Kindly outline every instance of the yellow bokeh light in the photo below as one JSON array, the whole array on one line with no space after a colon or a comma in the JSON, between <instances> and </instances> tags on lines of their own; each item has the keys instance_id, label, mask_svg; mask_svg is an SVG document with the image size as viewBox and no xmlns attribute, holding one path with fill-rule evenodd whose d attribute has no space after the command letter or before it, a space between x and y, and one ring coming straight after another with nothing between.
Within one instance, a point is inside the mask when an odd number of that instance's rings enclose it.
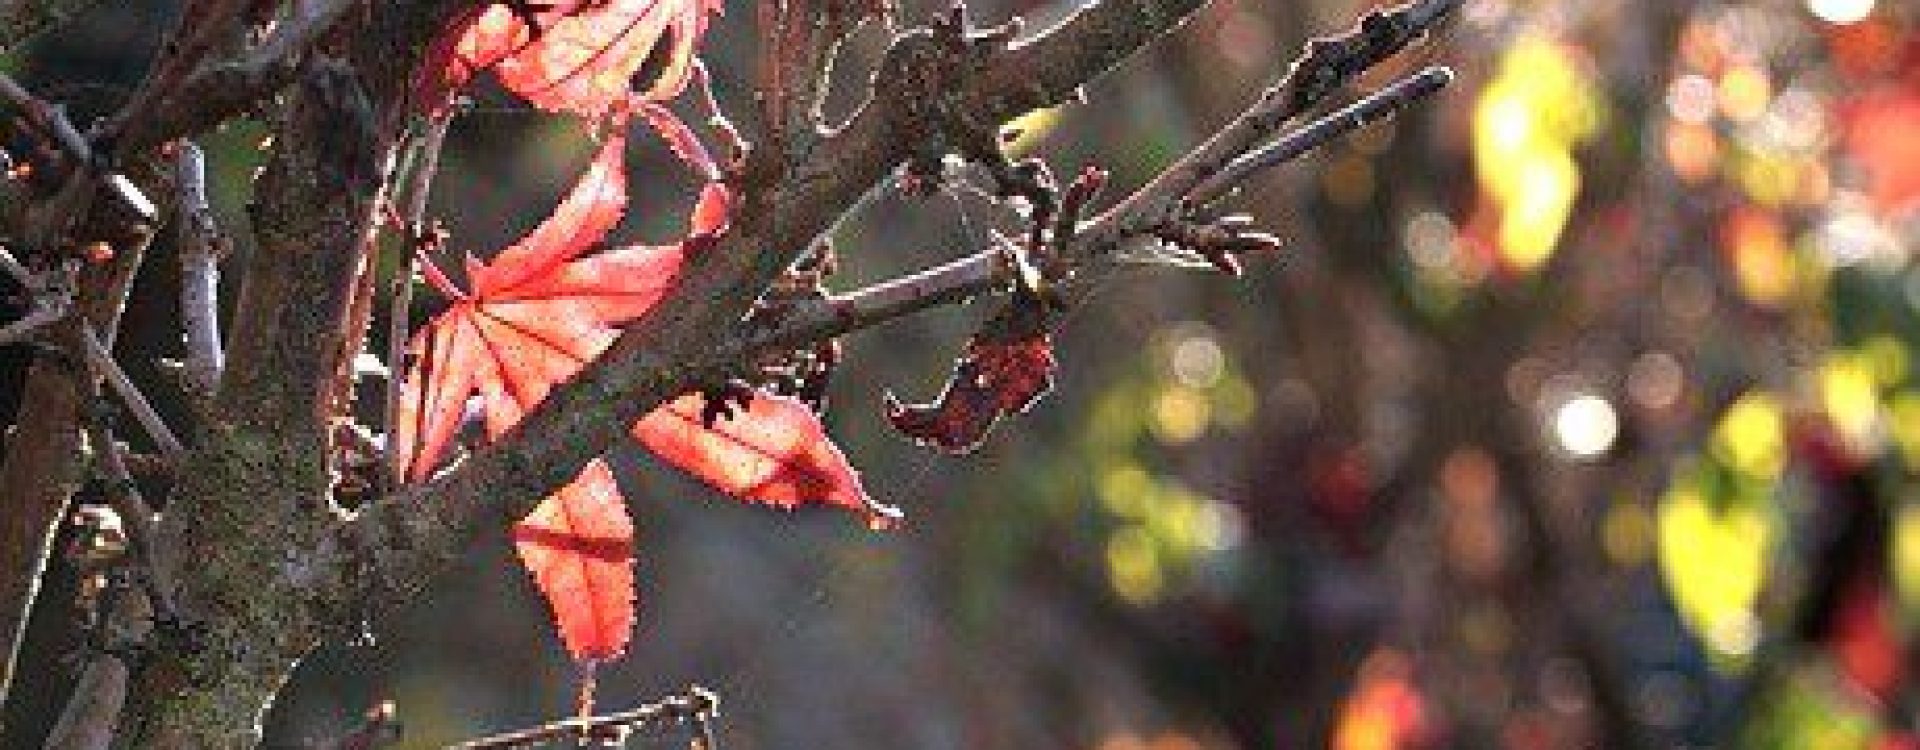
<instances>
[{"instance_id":1,"label":"yellow bokeh light","mask_svg":"<svg viewBox=\"0 0 1920 750\"><path fill-rule=\"evenodd\" d=\"M1894 442L1907 466L1911 470L1920 469L1920 394L1912 392L1903 392L1890 399L1888 406L1888 418L1889 436Z\"/></svg>"},{"instance_id":2,"label":"yellow bokeh light","mask_svg":"<svg viewBox=\"0 0 1920 750\"><path fill-rule=\"evenodd\" d=\"M1786 240L1785 230L1777 216L1757 210L1740 210L1729 217L1723 229L1723 242L1739 288L1745 298L1756 305L1776 307L1788 301L1798 284L1801 271Z\"/></svg>"},{"instance_id":3,"label":"yellow bokeh light","mask_svg":"<svg viewBox=\"0 0 1920 750\"><path fill-rule=\"evenodd\" d=\"M1871 442L1879 411L1878 396L1874 375L1864 357L1841 354L1829 358L1819 369L1818 378L1822 404L1830 421L1851 445L1858 447L1868 446Z\"/></svg>"},{"instance_id":4,"label":"yellow bokeh light","mask_svg":"<svg viewBox=\"0 0 1920 750\"><path fill-rule=\"evenodd\" d=\"M1894 518L1891 545L1891 565L1895 586L1906 608L1912 610L1920 607L1920 506L1907 504L1899 507Z\"/></svg>"},{"instance_id":5,"label":"yellow bokeh light","mask_svg":"<svg viewBox=\"0 0 1920 750\"><path fill-rule=\"evenodd\" d=\"M1808 162L1785 154L1762 151L1754 151L1743 154L1734 171L1740 185L1750 199L1764 206L1779 207L1787 204L1806 193Z\"/></svg>"},{"instance_id":6,"label":"yellow bokeh light","mask_svg":"<svg viewBox=\"0 0 1920 750\"><path fill-rule=\"evenodd\" d=\"M1250 424L1258 409L1259 399L1252 387L1245 379L1234 373L1219 382L1213 390L1213 411L1215 424L1226 429L1242 429Z\"/></svg>"},{"instance_id":7,"label":"yellow bokeh light","mask_svg":"<svg viewBox=\"0 0 1920 750\"><path fill-rule=\"evenodd\" d=\"M1723 113L1731 119L1745 121L1756 119L1765 112L1772 96L1772 85L1764 70L1752 64L1733 68L1725 73L1719 81L1717 99Z\"/></svg>"},{"instance_id":8,"label":"yellow bokeh light","mask_svg":"<svg viewBox=\"0 0 1920 750\"><path fill-rule=\"evenodd\" d=\"M1153 402L1151 427L1155 435L1164 443L1176 445L1188 443L1197 438L1204 432L1211 418L1211 406L1207 399L1197 390L1183 386L1174 386L1162 390Z\"/></svg>"},{"instance_id":9,"label":"yellow bokeh light","mask_svg":"<svg viewBox=\"0 0 1920 750\"><path fill-rule=\"evenodd\" d=\"M1140 465L1123 464L1109 468L1101 474L1096 488L1104 508L1115 515L1131 518L1143 518L1147 513L1150 496L1155 490L1155 481Z\"/></svg>"},{"instance_id":10,"label":"yellow bokeh light","mask_svg":"<svg viewBox=\"0 0 1920 750\"><path fill-rule=\"evenodd\" d=\"M1773 396L1765 393L1752 393L1743 397L1727 410L1713 434L1712 443L1715 456L1729 467L1750 477L1769 481L1780 476L1785 460L1784 418L1781 406Z\"/></svg>"},{"instance_id":11,"label":"yellow bokeh light","mask_svg":"<svg viewBox=\"0 0 1920 750\"><path fill-rule=\"evenodd\" d=\"M1150 603L1160 596L1164 588L1165 580L1153 538L1142 527L1130 526L1118 530L1107 540L1106 553L1110 582L1116 594L1131 603L1140 604Z\"/></svg>"},{"instance_id":12,"label":"yellow bokeh light","mask_svg":"<svg viewBox=\"0 0 1920 750\"><path fill-rule=\"evenodd\" d=\"M1580 190L1581 172L1572 151L1598 130L1602 110L1596 88L1568 49L1543 37L1531 36L1517 41L1505 54L1498 73L1482 92L1475 108L1473 134L1476 170L1483 188L1499 209L1498 248L1503 259L1516 270L1531 271L1552 255Z\"/></svg>"},{"instance_id":13,"label":"yellow bokeh light","mask_svg":"<svg viewBox=\"0 0 1920 750\"><path fill-rule=\"evenodd\" d=\"M1885 388L1894 386L1904 381L1908 371L1909 361L1906 345L1893 336L1883 334L1871 337L1860 347L1860 356L1878 386Z\"/></svg>"}]
</instances>

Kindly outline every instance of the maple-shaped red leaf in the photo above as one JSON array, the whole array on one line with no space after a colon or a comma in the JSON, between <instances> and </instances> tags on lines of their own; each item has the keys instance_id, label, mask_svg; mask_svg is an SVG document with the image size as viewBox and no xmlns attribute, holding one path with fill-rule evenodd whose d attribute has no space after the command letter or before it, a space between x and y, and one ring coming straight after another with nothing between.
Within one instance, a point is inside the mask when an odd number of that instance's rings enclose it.
<instances>
[{"instance_id":1,"label":"maple-shaped red leaf","mask_svg":"<svg viewBox=\"0 0 1920 750\"><path fill-rule=\"evenodd\" d=\"M709 15L721 11L720 0L595 0L559 3L532 13L516 12L509 4L496 4L463 19L429 50L415 93L426 108L441 108L451 93L466 85L480 70L492 69L505 88L544 110L603 116L633 92L633 79L652 54L661 54L658 76L640 92L646 98L660 100L675 97L690 80L695 50L706 30Z\"/></svg>"},{"instance_id":2,"label":"maple-shaped red leaf","mask_svg":"<svg viewBox=\"0 0 1920 750\"><path fill-rule=\"evenodd\" d=\"M1050 336L1041 332L1010 340L988 340L978 336L971 340L939 397L934 403L914 405L901 404L891 393L885 395L887 416L894 429L915 441L951 453L968 453L978 448L997 421L1004 416L1023 412L1051 388L1056 364Z\"/></svg>"},{"instance_id":3,"label":"maple-shaped red leaf","mask_svg":"<svg viewBox=\"0 0 1920 750\"><path fill-rule=\"evenodd\" d=\"M618 336L614 327L645 315L674 283L689 248L706 247L727 222L728 194L718 183L703 189L686 242L663 246L632 245L602 250L607 233L619 222L627 204L624 117L616 117L617 128L555 211L527 236L487 261L467 258L468 291L460 290L429 262L424 268L430 281L453 303L416 333L393 440L408 481L425 480L442 461L465 416L468 397L478 394L490 439L508 432L558 384L572 378ZM699 408L682 399L645 417L634 429L643 442L667 460L731 495L781 508L816 502L858 511L876 526L896 514L869 501L854 471L832 444L818 418L796 402L763 395L744 413L707 428L698 423ZM631 524L605 464L595 462L573 483L547 499L513 531L518 550L551 605L566 646L576 658L589 663L617 656L624 648L632 619Z\"/></svg>"},{"instance_id":4,"label":"maple-shaped red leaf","mask_svg":"<svg viewBox=\"0 0 1920 750\"><path fill-rule=\"evenodd\" d=\"M436 269L427 269L436 286L453 298L453 304L414 336L414 362L402 387L402 407L394 435L407 478L424 479L443 456L464 415L469 394L480 394L488 435L496 438L514 425L558 383L575 374L581 362L598 354L615 335L604 320L637 314L655 304L676 275L682 257L678 246L618 248L580 260L619 222L627 201L623 135L608 138L585 173L551 217L488 264L468 258L469 293L458 292ZM563 642L576 659L599 662L623 652L633 623L632 528L618 490L604 464L595 461L574 482L548 498L514 529L516 548L552 608Z\"/></svg>"}]
</instances>

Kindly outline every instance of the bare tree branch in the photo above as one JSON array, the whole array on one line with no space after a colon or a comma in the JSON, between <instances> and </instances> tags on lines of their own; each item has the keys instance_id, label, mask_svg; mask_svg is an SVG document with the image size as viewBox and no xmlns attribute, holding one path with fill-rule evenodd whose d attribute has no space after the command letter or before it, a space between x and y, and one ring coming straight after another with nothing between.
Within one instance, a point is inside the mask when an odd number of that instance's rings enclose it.
<instances>
[{"instance_id":1,"label":"bare tree branch","mask_svg":"<svg viewBox=\"0 0 1920 750\"><path fill-rule=\"evenodd\" d=\"M554 722L536 727L489 736L452 745L448 750L503 750L543 745L556 742L619 739L635 728L666 723L687 722L694 728L699 747L710 749L714 747L708 722L718 714L718 698L712 691L692 685L683 692L626 711Z\"/></svg>"},{"instance_id":2,"label":"bare tree branch","mask_svg":"<svg viewBox=\"0 0 1920 750\"><path fill-rule=\"evenodd\" d=\"M1149 42L1173 29L1203 5L1205 0L1106 0L1087 7L1053 30L988 62L984 70L963 71L958 61L929 60L939 43L925 32L898 37L875 78L897 82L908 65L941 66L946 78L937 92L908 91L896 86L874 87L872 97L848 125L829 135L784 173L779 186L744 184L736 223L716 246L690 258L676 289L647 316L628 328L602 357L568 384L562 384L504 439L427 484L385 497L360 514L340 544L372 558L357 562L371 597L382 605L404 601L470 548L480 535L500 535L551 490L571 479L581 466L621 437L633 420L703 380L719 378L731 363L716 360L711 341L743 318L760 293L845 212L920 145L902 140L899 125L920 107L919 97L941 95L972 103L970 110L982 121L1000 121L1062 100Z\"/></svg>"},{"instance_id":3,"label":"bare tree branch","mask_svg":"<svg viewBox=\"0 0 1920 750\"><path fill-rule=\"evenodd\" d=\"M388 369L381 427L390 439L397 427L400 401L399 377L403 374L414 288L420 267L417 250L431 232L426 217L432 182L437 175L440 155L451 121L453 107L446 112L432 117L428 122L414 155L412 169L402 193L405 204L402 219L405 235L398 244L401 260L392 284L388 322L388 346L384 363ZM387 475L396 485L402 478L402 462L398 452L389 450L386 454Z\"/></svg>"},{"instance_id":4,"label":"bare tree branch","mask_svg":"<svg viewBox=\"0 0 1920 750\"><path fill-rule=\"evenodd\" d=\"M879 91L846 128L831 134L789 173L781 189L762 192L747 184L739 222L717 246L690 259L678 288L571 382L560 386L503 439L426 484L382 499L356 519L343 545L366 552L364 583L380 603L401 600L468 549L479 535L498 535L622 435L633 421L668 399L720 377L752 346L790 340L778 332L757 340L728 338L761 291L884 175L909 155L916 144L902 143L900 121L920 108L905 99L936 94L891 87ZM899 36L876 77L902 81L904 66L920 66L962 105L970 121L997 123L1030 109L1057 102L1196 10L1200 3L1109 0L1088 7L1048 33L986 62L972 73L926 57L938 53L938 41L919 31ZM1177 164L1193 170L1162 203L1131 198L1096 221L1076 244L1082 257L1105 253L1173 218L1167 210L1195 184L1272 135L1289 119L1254 113L1235 120L1230 150L1217 137ZM1293 114L1305 110L1413 39L1459 4L1459 0L1428 0L1394 18L1423 13L1425 27L1384 26L1376 14L1346 37L1316 44L1303 60L1319 60L1331 73L1296 63L1314 83L1275 86L1288 101ZM970 259L900 287L868 292L865 307L839 308L805 319L811 333L827 335L963 296L994 276L985 259ZM1168 190L1162 179L1141 191Z\"/></svg>"},{"instance_id":5,"label":"bare tree branch","mask_svg":"<svg viewBox=\"0 0 1920 750\"><path fill-rule=\"evenodd\" d=\"M224 366L223 348L219 326L218 292L220 273L221 237L213 217L207 194L204 151L190 141L181 141L175 165L179 250L182 277L180 299L185 345L184 379L190 390L203 400L212 396Z\"/></svg>"},{"instance_id":6,"label":"bare tree branch","mask_svg":"<svg viewBox=\"0 0 1920 750\"><path fill-rule=\"evenodd\" d=\"M69 189L75 192L90 193L91 187L80 183L85 179L99 179L131 210L142 220L151 220L158 214L155 205L124 175L106 172L104 163L65 115L63 110L34 96L5 74L0 74L0 98L5 100L24 116L29 124L43 137L54 143L69 160L74 170L71 180L76 184ZM65 222L54 222L53 231L65 229ZM60 218L70 220L77 217L69 215Z\"/></svg>"},{"instance_id":7,"label":"bare tree branch","mask_svg":"<svg viewBox=\"0 0 1920 750\"><path fill-rule=\"evenodd\" d=\"M72 498L84 481L79 413L82 395L75 387L74 363L65 363L43 356L30 367L20 400L21 407L15 419L15 432L7 442L4 462L0 462L0 506L8 510L0 516L0 660L0 700L7 695L17 668L24 630L36 598L54 535ZM121 245L110 262L80 269L76 318L107 331L115 330L151 233L145 233ZM71 350L78 347L74 321L60 324L53 340ZM7 264L9 272L26 272L17 262Z\"/></svg>"},{"instance_id":8,"label":"bare tree branch","mask_svg":"<svg viewBox=\"0 0 1920 750\"><path fill-rule=\"evenodd\" d=\"M29 338L49 325L64 318L68 312L60 308L36 305L25 315L0 327L0 346L10 345Z\"/></svg>"},{"instance_id":9,"label":"bare tree branch","mask_svg":"<svg viewBox=\"0 0 1920 750\"><path fill-rule=\"evenodd\" d=\"M97 377L103 378L139 422L151 438L170 459L177 459L185 453L185 447L167 426L151 403L113 359L110 351L90 326L81 330L83 355Z\"/></svg>"},{"instance_id":10,"label":"bare tree branch","mask_svg":"<svg viewBox=\"0 0 1920 750\"><path fill-rule=\"evenodd\" d=\"M104 131L123 155L137 153L165 141L206 131L234 116L241 115L293 82L300 66L323 35L331 30L359 0L320 0L314 3L293 3L294 15L280 22L268 38L238 58L201 67L174 83L178 93L141 98L137 96ZM155 90L165 82L150 82L149 87Z\"/></svg>"}]
</instances>

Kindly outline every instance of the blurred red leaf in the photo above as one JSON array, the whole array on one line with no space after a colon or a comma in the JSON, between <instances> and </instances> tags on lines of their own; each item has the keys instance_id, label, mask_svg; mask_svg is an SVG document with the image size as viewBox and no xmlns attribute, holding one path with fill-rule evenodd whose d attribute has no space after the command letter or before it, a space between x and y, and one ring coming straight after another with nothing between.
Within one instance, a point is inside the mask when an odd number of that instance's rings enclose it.
<instances>
[{"instance_id":1,"label":"blurred red leaf","mask_svg":"<svg viewBox=\"0 0 1920 750\"><path fill-rule=\"evenodd\" d=\"M1920 93L1910 90L1894 88L1864 95L1840 106L1837 111L1843 128L1843 147L1867 175L1870 193L1877 208L1888 213L1901 211L1920 202Z\"/></svg>"},{"instance_id":2,"label":"blurred red leaf","mask_svg":"<svg viewBox=\"0 0 1920 750\"><path fill-rule=\"evenodd\" d=\"M591 2L563 2L531 12L517 12L508 3L495 4L459 20L430 50L415 92L424 107L443 107L451 93L466 85L479 71L492 69L504 87L544 110L603 116L632 93L633 78L656 51L662 55L658 75L640 94L646 99L663 100L676 96L689 81L696 47L704 35L709 15L722 9L718 0L600 0Z\"/></svg>"},{"instance_id":3,"label":"blurred red leaf","mask_svg":"<svg viewBox=\"0 0 1920 750\"><path fill-rule=\"evenodd\" d=\"M1897 605L1880 575L1868 573L1856 576L1842 593L1829 638L1829 648L1841 671L1861 690L1881 702L1891 701L1904 676L1906 656L1896 612Z\"/></svg>"}]
</instances>

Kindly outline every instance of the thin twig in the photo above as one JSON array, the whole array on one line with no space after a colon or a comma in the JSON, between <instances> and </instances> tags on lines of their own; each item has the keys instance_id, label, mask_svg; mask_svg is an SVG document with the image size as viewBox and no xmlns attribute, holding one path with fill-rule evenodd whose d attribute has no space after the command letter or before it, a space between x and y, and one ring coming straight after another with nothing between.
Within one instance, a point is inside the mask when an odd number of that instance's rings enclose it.
<instances>
[{"instance_id":1,"label":"thin twig","mask_svg":"<svg viewBox=\"0 0 1920 750\"><path fill-rule=\"evenodd\" d=\"M140 493L126 462L124 448L114 437L105 412L106 406L98 384L100 380L112 381L112 376L102 370L99 360L90 359L87 391L92 399L80 409L94 457L94 467L101 476L105 497L124 525L129 548L140 569L139 574L156 620L163 622L179 622L179 612L172 599L173 586L158 558L157 517Z\"/></svg>"},{"instance_id":2,"label":"thin twig","mask_svg":"<svg viewBox=\"0 0 1920 750\"><path fill-rule=\"evenodd\" d=\"M26 315L19 319L0 327L0 346L10 345L33 335L45 327L66 317L66 311L51 307L35 305Z\"/></svg>"},{"instance_id":3,"label":"thin twig","mask_svg":"<svg viewBox=\"0 0 1920 750\"><path fill-rule=\"evenodd\" d=\"M712 748L709 722L718 715L718 697L711 691L698 686L690 686L684 693L670 696L626 711L590 717L558 721L531 728L476 739L450 746L447 750L496 750L526 747L548 742L619 736L634 728L667 722L692 721L696 728L702 730L709 743L704 748Z\"/></svg>"},{"instance_id":4,"label":"thin twig","mask_svg":"<svg viewBox=\"0 0 1920 750\"><path fill-rule=\"evenodd\" d=\"M105 380L168 459L178 461L185 455L184 445L167 426L150 402L113 359L111 353L94 330L89 326L82 329L81 337L86 360L97 376Z\"/></svg>"},{"instance_id":5,"label":"thin twig","mask_svg":"<svg viewBox=\"0 0 1920 750\"><path fill-rule=\"evenodd\" d=\"M166 59L124 108L99 130L103 138L109 139L121 155L135 153L165 141L201 132L243 112L290 84L320 37L343 20L359 0L324 0L294 4L295 13L277 23L269 37L237 59L199 66L220 36L218 23L201 24L201 31L180 44L180 53ZM229 5L209 9L205 15L218 20L237 15L232 0L222 0Z\"/></svg>"},{"instance_id":6,"label":"thin twig","mask_svg":"<svg viewBox=\"0 0 1920 750\"><path fill-rule=\"evenodd\" d=\"M182 276L180 301L185 343L184 381L202 399L212 397L224 366L218 311L220 237L209 203L206 184L204 151L191 141L181 141L175 165L178 199L180 258Z\"/></svg>"},{"instance_id":7,"label":"thin twig","mask_svg":"<svg viewBox=\"0 0 1920 750\"><path fill-rule=\"evenodd\" d=\"M1190 190L1185 201L1190 206L1204 206L1218 199L1256 173L1294 160L1346 134L1391 115L1439 91L1452 82L1454 74L1444 67L1428 67L1415 74L1398 79L1378 91L1289 133L1265 146L1240 156Z\"/></svg>"},{"instance_id":8,"label":"thin twig","mask_svg":"<svg viewBox=\"0 0 1920 750\"><path fill-rule=\"evenodd\" d=\"M31 290L37 288L38 284L29 270L3 246L0 246L0 271L3 271L18 284Z\"/></svg>"},{"instance_id":9,"label":"thin twig","mask_svg":"<svg viewBox=\"0 0 1920 750\"><path fill-rule=\"evenodd\" d=\"M456 107L449 107L429 119L413 159L413 169L405 189L404 236L399 244L400 268L392 281L388 325L385 390L382 428L388 436L387 446L393 446L392 437L397 431L401 402L400 378L406 370L405 359L411 323L411 309L416 276L420 273L419 244L425 241L431 231L426 218L432 184L437 175L440 154ZM397 450L390 450L385 459L386 476L397 485L403 479L406 458Z\"/></svg>"},{"instance_id":10,"label":"thin twig","mask_svg":"<svg viewBox=\"0 0 1920 750\"><path fill-rule=\"evenodd\" d=\"M142 220L150 221L158 214L154 203L123 175L108 172L103 161L94 153L87 140L70 122L62 109L32 95L10 77L0 72L0 97L13 106L41 136L53 142L72 163L76 173L99 179L130 209Z\"/></svg>"},{"instance_id":11,"label":"thin twig","mask_svg":"<svg viewBox=\"0 0 1920 750\"><path fill-rule=\"evenodd\" d=\"M1321 105L1364 72L1418 40L1460 8L1466 0L1415 0L1403 5L1371 11L1356 24L1342 34L1314 39L1291 65L1250 107L1122 202L1087 231L1110 236L1094 246L1111 245L1115 238L1140 234L1154 226L1179 217L1180 212L1197 204L1188 200L1201 185L1283 129L1287 123Z\"/></svg>"}]
</instances>

